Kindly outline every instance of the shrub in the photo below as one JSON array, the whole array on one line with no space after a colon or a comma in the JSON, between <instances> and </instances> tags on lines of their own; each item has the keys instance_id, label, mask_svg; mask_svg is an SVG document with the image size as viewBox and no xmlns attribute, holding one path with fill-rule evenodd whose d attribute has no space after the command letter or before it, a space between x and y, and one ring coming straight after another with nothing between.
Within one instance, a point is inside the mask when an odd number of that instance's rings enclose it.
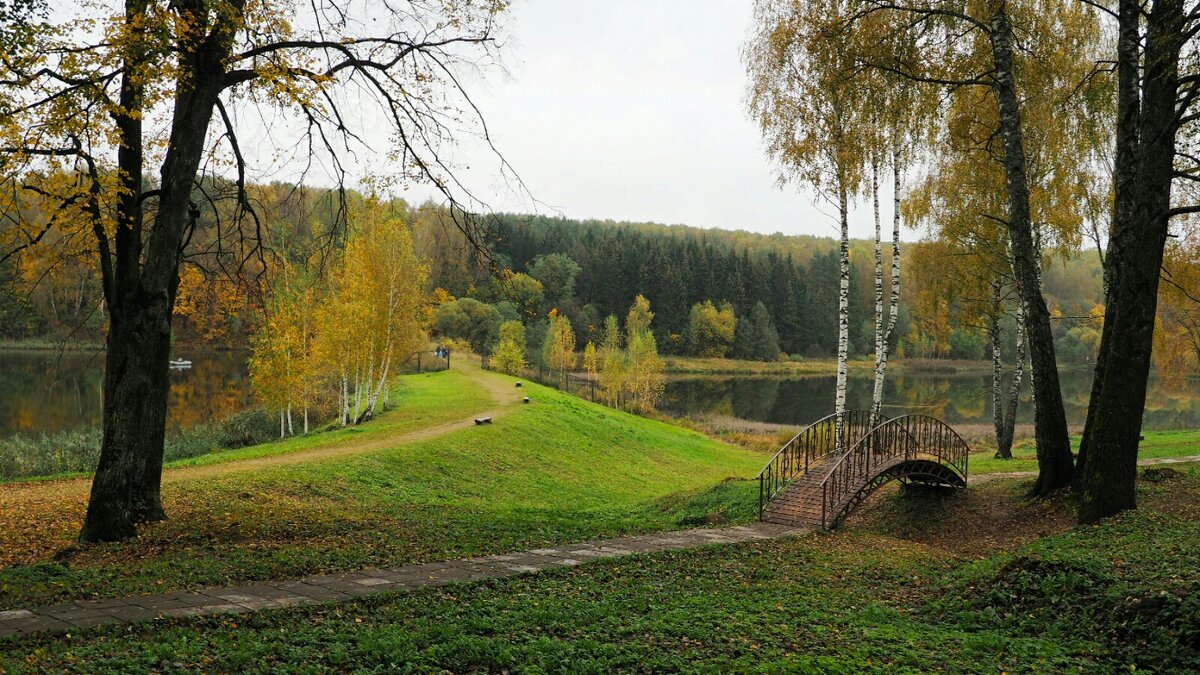
<instances>
[{"instance_id":1,"label":"shrub","mask_svg":"<svg viewBox=\"0 0 1200 675\"><path fill-rule=\"evenodd\" d=\"M71 472L92 471L98 462L101 443L101 433L99 429L85 429L34 436L18 435L0 439L0 478L8 479Z\"/></svg>"},{"instance_id":2,"label":"shrub","mask_svg":"<svg viewBox=\"0 0 1200 675\"><path fill-rule=\"evenodd\" d=\"M103 432L96 428L32 436L18 435L0 440L0 480L93 471L98 463ZM164 459L168 461L194 457L228 449L233 449L272 441L278 438L278 420L262 410L248 410L233 414L219 421L199 424L170 435L165 442Z\"/></svg>"}]
</instances>

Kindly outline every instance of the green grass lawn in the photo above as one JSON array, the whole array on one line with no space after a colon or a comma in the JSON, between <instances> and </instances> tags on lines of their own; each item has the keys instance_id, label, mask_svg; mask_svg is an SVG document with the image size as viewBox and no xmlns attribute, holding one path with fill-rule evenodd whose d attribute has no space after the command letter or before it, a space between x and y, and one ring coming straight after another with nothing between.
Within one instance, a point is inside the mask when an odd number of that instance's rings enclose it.
<instances>
[{"instance_id":1,"label":"green grass lawn","mask_svg":"<svg viewBox=\"0 0 1200 675\"><path fill-rule=\"evenodd\" d=\"M484 390L472 384L470 378L460 371L447 371L407 375L396 379L389 396L389 410L364 425L337 429L336 423L324 425L332 430L234 450L228 450L168 463L169 467L206 465L230 461L263 457L304 450L335 446L350 442L368 441L418 431L424 428L455 421L473 413L487 410L495 405Z\"/></svg>"},{"instance_id":2,"label":"green grass lawn","mask_svg":"<svg viewBox=\"0 0 1200 675\"><path fill-rule=\"evenodd\" d=\"M311 434L278 440L278 416L266 415L266 434L256 425L252 436L268 441L248 447L233 449L222 447L218 428L229 424L232 418L191 428L168 440L165 453L167 467L211 465L228 461L271 456L396 436L457 420L496 406L492 399L463 372L451 371L409 375L396 379L390 392L390 407L367 424L341 429L334 423L312 420ZM0 439L0 483L88 476L90 472L41 467L93 467L99 456L100 429L46 435L15 444L11 439ZM299 433L302 421L298 412L293 420Z\"/></svg>"},{"instance_id":3,"label":"green grass lawn","mask_svg":"<svg viewBox=\"0 0 1200 675\"><path fill-rule=\"evenodd\" d=\"M0 644L0 667L13 671L125 671L434 672L894 672L1188 672L1200 666L1200 472L1191 464L1167 481L1139 484L1140 509L1093 526L1077 527L974 562L957 552L899 535L869 521L829 535L627 557L524 577L452 585L328 606L266 611L255 615L174 620ZM949 510L966 509L971 499L1006 498L1013 486L998 482L944 502ZM876 497L910 509L924 497L894 492ZM1006 502L1009 509L1039 508ZM1035 533L1044 516L1033 515Z\"/></svg>"},{"instance_id":4,"label":"green grass lawn","mask_svg":"<svg viewBox=\"0 0 1200 675\"><path fill-rule=\"evenodd\" d=\"M330 457L237 471L236 459L288 452L329 444L383 438L450 417L461 420L464 409L479 402L459 390L474 387L469 377L503 377L489 373L463 377L452 372L406 378L398 410L358 431L347 430L190 460L187 464L230 463L166 473L163 491L170 520L147 527L135 541L85 547L55 561L48 555L0 571L0 609L85 597L125 595L215 585L508 551L638 531L669 529L709 520L744 521L757 516L757 484L750 480L762 466L762 456L655 420L630 415L529 383L521 390L534 402L505 408L491 425L466 427L443 435L344 457ZM81 505L61 506L66 538L73 534ZM26 484L25 488L53 491L63 483ZM0 533L0 549L20 533ZM22 534L39 536L42 520ZM37 508L61 508L52 497Z\"/></svg>"},{"instance_id":5,"label":"green grass lawn","mask_svg":"<svg viewBox=\"0 0 1200 675\"><path fill-rule=\"evenodd\" d=\"M1139 459L1180 457L1200 455L1200 430L1171 430L1169 431L1146 431L1139 447ZM1032 438L1017 442L1013 449L1013 459L1007 460L994 458L994 450L988 450L972 453L969 466L972 475L1002 472L1037 471L1036 451ZM1072 450L1077 453L1080 437L1071 437Z\"/></svg>"}]
</instances>

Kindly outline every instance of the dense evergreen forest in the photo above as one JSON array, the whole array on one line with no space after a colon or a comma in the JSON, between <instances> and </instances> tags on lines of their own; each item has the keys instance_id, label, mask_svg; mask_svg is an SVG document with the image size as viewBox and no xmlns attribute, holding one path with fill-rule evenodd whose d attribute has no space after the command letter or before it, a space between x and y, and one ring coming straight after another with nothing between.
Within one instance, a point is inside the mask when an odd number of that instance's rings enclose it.
<instances>
[{"instance_id":1,"label":"dense evergreen forest","mask_svg":"<svg viewBox=\"0 0 1200 675\"><path fill-rule=\"evenodd\" d=\"M783 353L807 357L828 357L836 353L838 264L837 241L809 236L792 237L652 224L542 217L507 214L497 218L493 246L499 266L515 271L532 272L541 256L563 254L579 265L571 297L549 299L577 328L579 345L596 338L604 316L623 313L638 293L647 296L656 314L653 331L663 353L689 353L687 337L693 307L707 301L731 307L739 320L749 317L760 301L766 309ZM977 301L955 285L940 283L906 260L896 349L903 357L983 359L987 346L985 326L968 315ZM1085 363L1092 357L1100 333L1090 313L1102 295L1099 261L1093 256L1047 257L1046 292L1056 317L1056 337L1064 363ZM851 243L850 353L860 355L871 352L871 241L857 240ZM435 265L430 283L457 297L475 295L487 299L503 298L487 279L469 273L464 265ZM904 248L919 264L939 269L935 251L918 242ZM1015 322L1006 321L1005 358L1011 358L1015 337ZM443 257L436 251L426 250L428 257Z\"/></svg>"},{"instance_id":2,"label":"dense evergreen forest","mask_svg":"<svg viewBox=\"0 0 1200 675\"><path fill-rule=\"evenodd\" d=\"M697 353L701 348L689 335L689 324L705 302L746 324L760 302L781 353L802 357L827 357L836 352L838 263L836 239L704 229L683 226L506 214L493 217L488 228L492 260L477 260L443 208L428 204L413 208L398 200L390 203L409 222L419 257L430 267L429 290L494 304L511 300L513 282L498 280L497 269L532 275L543 285L540 298L526 299L522 320L530 326L531 355L538 349L547 311L556 308L572 322L580 348L590 340L599 343L605 317L622 316L639 293L647 298L655 315L652 331L663 354ZM237 251L252 264L228 265L235 253L219 246L218 213L206 207L183 268L176 323L178 341L224 347L240 347L261 313L262 293L281 262L318 269L332 244L325 235L345 212L334 194L275 184L252 186L268 226L261 242L265 263ZM0 263L0 338L100 339L105 325L93 253L65 236L21 252ZM984 358L987 350L986 328L969 315L974 298L933 272L940 268L935 249L924 243L905 245L901 312L894 346L900 356L931 358ZM1099 333L1090 315L1101 297L1100 266L1095 256L1047 257L1045 291L1057 319L1054 331L1062 362L1085 363L1092 357ZM871 308L872 242L857 240L851 243L850 353L860 355L872 351ZM1010 358L1016 330L1008 320L1005 358ZM555 264L538 271L538 261L555 254ZM739 356L732 341L722 353Z\"/></svg>"}]
</instances>

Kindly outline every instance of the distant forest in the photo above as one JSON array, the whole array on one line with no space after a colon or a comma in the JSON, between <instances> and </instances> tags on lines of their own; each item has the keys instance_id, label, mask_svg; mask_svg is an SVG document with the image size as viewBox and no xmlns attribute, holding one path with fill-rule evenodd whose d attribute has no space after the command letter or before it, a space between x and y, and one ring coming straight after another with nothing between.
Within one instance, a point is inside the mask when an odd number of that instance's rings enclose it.
<instances>
[{"instance_id":1,"label":"distant forest","mask_svg":"<svg viewBox=\"0 0 1200 675\"><path fill-rule=\"evenodd\" d=\"M572 297L556 304L577 329L579 344L597 337L585 327L598 327L608 314L621 315L639 292L647 297L655 314L653 330L662 353L683 353L691 308L704 301L730 304L739 320L746 318L759 301L767 308L783 353L809 357L824 357L836 355L838 262L835 239L623 222L585 220L508 214L498 217L492 245L500 264L514 271L530 272L539 256L562 253L580 265ZM937 265L936 257L919 242L902 247L902 301L895 346L902 357L979 359L988 354L985 326L972 320L966 309L979 303L951 285L929 286L914 265ZM1091 359L1100 334L1089 312L1101 302L1102 286L1098 257L1085 255L1068 258L1048 257L1044 285L1054 315L1056 340L1062 362L1086 363ZM867 355L872 349L874 242L859 239L851 243L850 341L852 355ZM480 295L479 280L457 265L434 269L430 283L457 296ZM1006 321L1005 358L1011 358L1015 337L1015 320ZM890 262L890 248L884 247L885 271ZM425 254L437 258L436 250Z\"/></svg>"},{"instance_id":2,"label":"distant forest","mask_svg":"<svg viewBox=\"0 0 1200 675\"><path fill-rule=\"evenodd\" d=\"M492 304L506 299L505 283L497 280L496 268L529 274L541 257L559 253L579 266L568 289L545 288L540 306L526 308L531 329L553 308L571 320L580 349L589 339L598 343L606 316L623 316L637 295L645 295L655 316L652 327L661 354L687 353L689 323L695 307L707 301L745 321L761 301L784 354L802 357L825 357L835 355L838 271L837 243L833 239L638 223L502 214L491 219L489 242L494 267L476 260L444 209L430 204L413 207L397 200L391 204L408 218L419 257L430 267L429 291L444 290L438 299L472 297ZM180 342L240 347L261 313L260 291L273 273L271 261L285 258L293 265L319 265L318 246L329 244L322 236L343 213L332 193L280 184L251 186L265 223L265 267L252 258L231 276L230 247L215 246L221 231L211 205L202 214L182 278L175 330ZM102 335L103 315L92 250L82 249L52 256L32 246L0 263L0 338L97 339ZM978 299L961 297L954 285L931 286L921 268L939 265L924 243L904 245L900 320L894 346L900 356L931 358L984 358L987 350L986 331L964 310ZM1061 362L1089 361L1099 334L1089 315L1101 299L1100 265L1094 254L1065 258L1047 256L1045 291L1055 317L1055 335ZM850 353L861 356L873 350L873 241L851 242ZM1010 358L1016 328L1007 320L1004 357ZM63 239L42 244L67 249L81 241ZM885 270L891 253L885 246Z\"/></svg>"}]
</instances>

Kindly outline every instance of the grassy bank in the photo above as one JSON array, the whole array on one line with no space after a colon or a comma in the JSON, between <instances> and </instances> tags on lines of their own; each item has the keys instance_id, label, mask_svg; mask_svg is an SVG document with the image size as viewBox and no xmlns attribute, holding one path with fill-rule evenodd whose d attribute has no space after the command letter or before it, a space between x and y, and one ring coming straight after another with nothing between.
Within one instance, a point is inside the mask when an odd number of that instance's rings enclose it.
<instances>
[{"instance_id":1,"label":"grassy bank","mask_svg":"<svg viewBox=\"0 0 1200 675\"><path fill-rule=\"evenodd\" d=\"M786 376L831 375L836 373L837 361L832 358L803 358L766 362L719 358L706 358L675 356L666 356L664 360L668 374L683 375L757 375ZM905 359L895 357L889 360L888 373L965 374L991 373L992 361L953 360L947 359ZM851 359L848 363L849 370L860 374L874 372L874 357L867 356Z\"/></svg>"},{"instance_id":2,"label":"grassy bank","mask_svg":"<svg viewBox=\"0 0 1200 675\"><path fill-rule=\"evenodd\" d=\"M0 339L0 350L64 351L99 351L105 349L103 341L72 340L57 340L50 338L26 338L22 339Z\"/></svg>"},{"instance_id":3,"label":"grassy bank","mask_svg":"<svg viewBox=\"0 0 1200 675\"><path fill-rule=\"evenodd\" d=\"M776 375L785 376L830 375L836 372L837 364L836 359L827 358L762 362L720 358L708 358L669 356L663 359L668 374L717 375ZM851 371L872 372L875 363L869 358L851 360L848 365Z\"/></svg>"},{"instance_id":4,"label":"grassy bank","mask_svg":"<svg viewBox=\"0 0 1200 675\"><path fill-rule=\"evenodd\" d=\"M1142 459L1182 457L1200 455L1200 430L1169 430L1165 431L1147 431L1143 433L1144 438L1139 445L1138 459ZM1007 460L994 458L994 448L985 448L973 453L970 458L970 472L973 476L991 473L1037 471L1036 449L1032 439L1028 438L1016 442L1013 449L1013 458ZM1081 437L1073 436L1071 442L1073 451L1077 452Z\"/></svg>"},{"instance_id":5,"label":"grassy bank","mask_svg":"<svg viewBox=\"0 0 1200 675\"><path fill-rule=\"evenodd\" d=\"M631 671L742 672L1082 672L1179 671L1200 668L1200 596L1194 562L1200 554L1200 476L1191 468L1164 481L1139 484L1140 509L1094 526L1067 529L1064 504L1024 504L1017 484L1000 482L950 498L886 489L844 530L831 535L622 558L526 577L441 587L323 607L268 611L250 616L166 621L33 641L9 641L0 663L14 672L163 670L344 672L349 670L591 672ZM991 544L980 549L980 525L987 525Z\"/></svg>"},{"instance_id":6,"label":"grassy bank","mask_svg":"<svg viewBox=\"0 0 1200 675\"><path fill-rule=\"evenodd\" d=\"M148 526L135 542L70 549L86 501L87 481L77 479L6 484L0 492L0 508L12 524L0 532L0 609L74 598L154 592L505 551L630 532L673 528L711 514L714 519L742 520L754 517L756 484L726 478L750 479L760 469L761 456L667 424L625 414L535 385L515 389L511 378L474 369L404 377L396 408L367 426L205 456L177 463L165 472L163 494L170 520ZM469 416L494 413L494 424L475 427ZM522 392L533 399L530 405L515 404Z\"/></svg>"},{"instance_id":7,"label":"grassy bank","mask_svg":"<svg viewBox=\"0 0 1200 675\"><path fill-rule=\"evenodd\" d=\"M405 433L427 425L434 425L461 418L472 410L481 410L492 404L485 391L470 385L470 379L453 372L444 377L417 375L397 379L389 395L390 401L402 402L403 410L395 414L388 412L362 426L344 429L332 424L312 424L310 434L280 439L278 416L257 410L244 411L219 421L200 424L169 435L164 446L164 458L169 466L191 466L282 454L308 449L335 446L345 442ZM64 478L89 474L98 462L101 438L99 428L33 436L18 435L0 439L0 483L17 479ZM302 419L297 412L293 419L297 432L302 431Z\"/></svg>"}]
</instances>

